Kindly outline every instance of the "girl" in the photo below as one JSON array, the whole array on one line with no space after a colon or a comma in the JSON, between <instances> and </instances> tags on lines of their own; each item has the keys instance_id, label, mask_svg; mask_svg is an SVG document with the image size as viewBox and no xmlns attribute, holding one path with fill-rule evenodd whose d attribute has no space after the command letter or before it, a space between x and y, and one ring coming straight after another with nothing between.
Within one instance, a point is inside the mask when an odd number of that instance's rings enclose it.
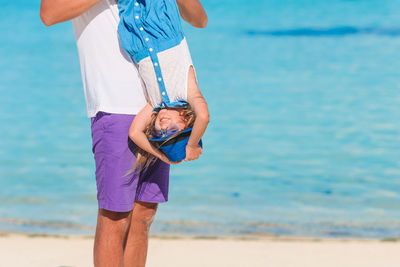
<instances>
[{"instance_id":1,"label":"girl","mask_svg":"<svg viewBox=\"0 0 400 267\"><path fill-rule=\"evenodd\" d=\"M209 120L209 115L207 105L198 87L194 69L188 47L182 29L178 7L176 0L119 0L120 20L118 30L121 45L137 65L145 90L148 103L138 114L133 121L129 131L129 136L141 149L138 156L135 167L145 168L157 158L171 164L179 163L182 159L188 161L197 159L202 152L201 143L201 138L205 131ZM178 0L179 7L184 19L195 26L205 27L207 16L198 0ZM178 151L184 144L183 153ZM203 22L198 26L198 20Z\"/></svg>"}]
</instances>

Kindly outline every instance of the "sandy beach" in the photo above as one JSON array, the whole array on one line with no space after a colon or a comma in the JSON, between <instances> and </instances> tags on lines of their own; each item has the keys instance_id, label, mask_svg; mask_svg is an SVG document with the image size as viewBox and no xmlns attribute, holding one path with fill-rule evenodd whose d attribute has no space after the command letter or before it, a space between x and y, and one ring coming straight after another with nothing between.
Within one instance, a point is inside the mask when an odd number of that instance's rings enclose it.
<instances>
[{"instance_id":1,"label":"sandy beach","mask_svg":"<svg viewBox=\"0 0 400 267\"><path fill-rule=\"evenodd\" d=\"M236 237L194 237L172 236L151 236L147 267L186 266L196 267L200 266L237 267L270 267L323 267L354 267L358 266L367 267L400 267L400 240L342 239L322 239L287 237L240 238ZM10 233L1 233L0 240L0 267L10 267L53 267L92 266L92 254L93 236L64 236Z\"/></svg>"}]
</instances>

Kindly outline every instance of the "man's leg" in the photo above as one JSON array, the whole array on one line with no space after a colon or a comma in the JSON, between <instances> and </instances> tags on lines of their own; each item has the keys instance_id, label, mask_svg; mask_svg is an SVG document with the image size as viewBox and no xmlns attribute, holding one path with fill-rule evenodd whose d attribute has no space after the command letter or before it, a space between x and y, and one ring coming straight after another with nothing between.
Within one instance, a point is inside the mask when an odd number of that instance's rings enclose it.
<instances>
[{"instance_id":1,"label":"man's leg","mask_svg":"<svg viewBox=\"0 0 400 267\"><path fill-rule=\"evenodd\" d=\"M137 252L142 258L137 259L133 256L127 256L128 264L138 262L144 266L147 248L147 232L137 225L150 225L158 205L153 203L166 202L168 197L169 165L159 160L150 167L139 172L130 172L136 161L135 153L136 147L129 139L128 132L134 116L122 114L112 114L99 111L96 117L91 118L92 142L92 150L95 158L96 170L97 197L99 208L94 248L94 255L95 267L123 267L124 246L128 246L128 250L133 251L135 246L130 245L131 241L144 240L143 244L136 244L140 248L145 248L143 253ZM133 230L128 241L127 235L131 227ZM135 210L135 215L132 219L133 209ZM147 202L142 203L134 201ZM143 234L135 234L138 232Z\"/></svg>"},{"instance_id":2,"label":"man's leg","mask_svg":"<svg viewBox=\"0 0 400 267\"><path fill-rule=\"evenodd\" d=\"M124 267L144 267L146 262L147 253L148 245L148 235L150 227L154 219L158 205L155 203L136 201L131 215L131 219L129 228L125 244L124 251Z\"/></svg>"},{"instance_id":3,"label":"man's leg","mask_svg":"<svg viewBox=\"0 0 400 267\"><path fill-rule=\"evenodd\" d=\"M138 176L133 174L127 175L128 171L134 166L136 159L129 146L128 137L129 128L134 117L133 115L113 114L102 112L98 112L95 117L91 118L92 144L92 150L94 154L96 169L97 199L99 205L96 231L93 252L94 263L95 267L119 267L123 266L123 244L129 227L131 210L132 211L135 198L135 193L137 188Z\"/></svg>"},{"instance_id":4,"label":"man's leg","mask_svg":"<svg viewBox=\"0 0 400 267\"><path fill-rule=\"evenodd\" d=\"M123 250L124 240L129 229L129 224L131 217L131 212L116 212L103 209L99 209L98 212L96 232L95 236L93 253L94 257L94 267L123 267Z\"/></svg>"}]
</instances>

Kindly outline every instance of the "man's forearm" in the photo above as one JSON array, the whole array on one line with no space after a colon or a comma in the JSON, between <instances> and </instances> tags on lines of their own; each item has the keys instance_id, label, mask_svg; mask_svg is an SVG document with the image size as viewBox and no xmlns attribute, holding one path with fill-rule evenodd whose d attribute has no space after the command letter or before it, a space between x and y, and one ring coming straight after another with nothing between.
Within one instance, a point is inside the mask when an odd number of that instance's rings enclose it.
<instances>
[{"instance_id":1,"label":"man's forearm","mask_svg":"<svg viewBox=\"0 0 400 267\"><path fill-rule=\"evenodd\" d=\"M102 0L41 0L40 15L42 21L46 26L50 26L58 23L67 21L81 14Z\"/></svg>"},{"instance_id":2,"label":"man's forearm","mask_svg":"<svg viewBox=\"0 0 400 267\"><path fill-rule=\"evenodd\" d=\"M208 19L207 15L200 1L196 0L176 0L178 5L179 10L182 18L187 22L190 24L195 27L202 28L206 27Z\"/></svg>"}]
</instances>

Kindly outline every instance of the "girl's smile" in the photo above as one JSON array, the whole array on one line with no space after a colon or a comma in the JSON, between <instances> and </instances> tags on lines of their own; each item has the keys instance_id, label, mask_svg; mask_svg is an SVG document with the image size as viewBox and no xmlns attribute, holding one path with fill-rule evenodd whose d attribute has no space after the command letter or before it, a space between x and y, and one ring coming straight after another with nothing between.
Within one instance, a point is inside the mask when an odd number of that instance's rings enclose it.
<instances>
[{"instance_id":1,"label":"girl's smile","mask_svg":"<svg viewBox=\"0 0 400 267\"><path fill-rule=\"evenodd\" d=\"M162 129L164 131L166 130L168 126L172 123L178 125L180 129L184 129L185 127L185 122L183 116L181 116L179 110L173 109L165 109L167 108L160 110L158 114L155 122L155 126Z\"/></svg>"}]
</instances>

